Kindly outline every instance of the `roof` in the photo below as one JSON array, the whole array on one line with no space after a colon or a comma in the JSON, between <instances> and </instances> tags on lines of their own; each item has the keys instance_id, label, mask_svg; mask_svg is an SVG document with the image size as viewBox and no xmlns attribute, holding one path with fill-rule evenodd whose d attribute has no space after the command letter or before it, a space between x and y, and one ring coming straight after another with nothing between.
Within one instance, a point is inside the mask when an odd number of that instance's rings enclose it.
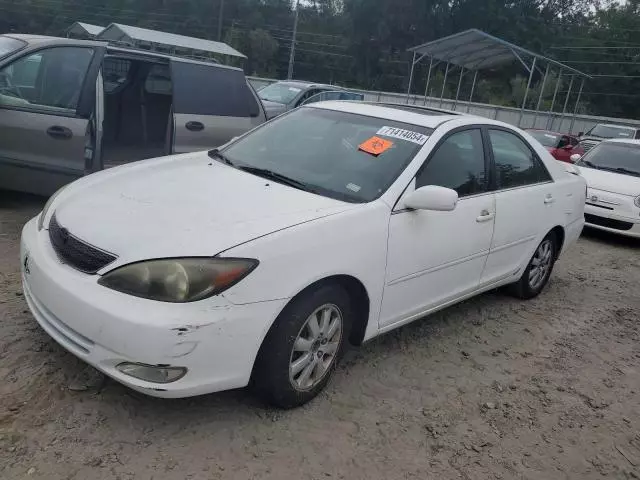
<instances>
[{"instance_id":1,"label":"roof","mask_svg":"<svg viewBox=\"0 0 640 480\"><path fill-rule=\"evenodd\" d=\"M640 146L640 140L636 139L606 139L599 143L611 143L628 144L638 146Z\"/></svg>"},{"instance_id":2,"label":"roof","mask_svg":"<svg viewBox=\"0 0 640 480\"><path fill-rule=\"evenodd\" d=\"M96 36L101 33L105 28L102 26L95 25L82 22L74 22L71 26L67 31L67 33L84 33L91 36Z\"/></svg>"},{"instance_id":3,"label":"roof","mask_svg":"<svg viewBox=\"0 0 640 480\"><path fill-rule=\"evenodd\" d=\"M138 42L167 46L173 48L198 51L235 57L246 58L246 56L225 43L159 31L138 27L114 23L112 23L97 36L97 39L113 42L121 42L134 45Z\"/></svg>"},{"instance_id":4,"label":"roof","mask_svg":"<svg viewBox=\"0 0 640 480\"><path fill-rule=\"evenodd\" d=\"M638 128L625 125L615 124L600 123L596 125L613 128L618 128L634 130L634 132Z\"/></svg>"},{"instance_id":5,"label":"roof","mask_svg":"<svg viewBox=\"0 0 640 480\"><path fill-rule=\"evenodd\" d=\"M304 88L319 87L325 87L337 90L345 90L341 87L332 85L306 81L298 80L281 80L274 83L284 84L294 86L299 86Z\"/></svg>"},{"instance_id":6,"label":"roof","mask_svg":"<svg viewBox=\"0 0 640 480\"><path fill-rule=\"evenodd\" d=\"M587 74L549 58L543 56L491 35L477 29L471 29L410 48L409 51L438 60L460 66L470 70L478 70L494 67L517 60L524 64L521 55L535 58L549 64L554 65L583 77L590 78Z\"/></svg>"},{"instance_id":7,"label":"roof","mask_svg":"<svg viewBox=\"0 0 640 480\"><path fill-rule=\"evenodd\" d=\"M578 136L570 133L564 133L556 131L544 129L530 128L526 128L523 130L530 132L535 132L551 134L561 136L565 136L575 138Z\"/></svg>"},{"instance_id":8,"label":"roof","mask_svg":"<svg viewBox=\"0 0 640 480\"><path fill-rule=\"evenodd\" d=\"M417 125L434 129L446 121L460 118L460 115L447 115L437 114L429 115L392 107L373 104L362 102L336 101L326 101L310 104L300 108L317 108L352 113Z\"/></svg>"}]
</instances>

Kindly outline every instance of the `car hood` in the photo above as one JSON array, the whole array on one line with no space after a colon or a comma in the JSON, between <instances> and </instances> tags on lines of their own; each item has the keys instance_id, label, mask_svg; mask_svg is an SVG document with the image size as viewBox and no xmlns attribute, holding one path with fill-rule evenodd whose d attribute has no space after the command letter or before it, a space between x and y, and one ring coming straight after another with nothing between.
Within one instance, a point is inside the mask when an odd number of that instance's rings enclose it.
<instances>
[{"instance_id":1,"label":"car hood","mask_svg":"<svg viewBox=\"0 0 640 480\"><path fill-rule=\"evenodd\" d=\"M586 180L588 187L599 190L629 196L636 196L640 195L640 177L633 177L633 176L589 168L579 164L580 174Z\"/></svg>"},{"instance_id":2,"label":"car hood","mask_svg":"<svg viewBox=\"0 0 640 480\"><path fill-rule=\"evenodd\" d=\"M236 169L209 158L205 151L197 153L146 161L93 174L73 184L54 205L56 220L73 235L95 246L118 256L118 264L144 259L180 256L211 256L237 245L268 234L358 206L295 189Z\"/></svg>"},{"instance_id":3,"label":"car hood","mask_svg":"<svg viewBox=\"0 0 640 480\"><path fill-rule=\"evenodd\" d=\"M268 119L270 119L285 112L287 109L287 105L278 103L266 100L261 100L265 110Z\"/></svg>"}]
</instances>

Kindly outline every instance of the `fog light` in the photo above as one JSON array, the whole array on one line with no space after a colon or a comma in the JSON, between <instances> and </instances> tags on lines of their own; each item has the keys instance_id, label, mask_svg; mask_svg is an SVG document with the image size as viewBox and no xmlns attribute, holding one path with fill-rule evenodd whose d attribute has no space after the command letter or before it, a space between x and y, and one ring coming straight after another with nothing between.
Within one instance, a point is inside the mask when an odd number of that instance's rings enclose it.
<instances>
[{"instance_id":1,"label":"fog light","mask_svg":"<svg viewBox=\"0 0 640 480\"><path fill-rule=\"evenodd\" d=\"M170 383L181 379L187 372L187 368L183 367L160 366L156 366L137 363L125 362L117 365L116 369L125 374L135 378L154 383Z\"/></svg>"}]
</instances>

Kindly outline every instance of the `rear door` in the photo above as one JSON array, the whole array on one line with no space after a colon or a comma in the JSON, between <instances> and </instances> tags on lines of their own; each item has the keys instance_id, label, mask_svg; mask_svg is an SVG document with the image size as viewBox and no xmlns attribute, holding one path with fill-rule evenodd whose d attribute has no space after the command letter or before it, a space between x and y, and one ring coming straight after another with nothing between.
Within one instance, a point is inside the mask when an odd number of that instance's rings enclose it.
<instances>
[{"instance_id":1,"label":"rear door","mask_svg":"<svg viewBox=\"0 0 640 480\"><path fill-rule=\"evenodd\" d=\"M97 76L104 53L104 48L87 43L77 42L73 44L50 45L36 50L32 49L3 63L0 67L0 160L0 188L16 190L46 195L84 174L86 163L91 161L95 139L89 121L95 106Z\"/></svg>"},{"instance_id":2,"label":"rear door","mask_svg":"<svg viewBox=\"0 0 640 480\"><path fill-rule=\"evenodd\" d=\"M248 83L242 70L223 66L189 61L171 60L171 72L173 88L173 139L172 152L179 153L201 150L217 147L263 123L266 119L262 106L254 90Z\"/></svg>"}]
</instances>

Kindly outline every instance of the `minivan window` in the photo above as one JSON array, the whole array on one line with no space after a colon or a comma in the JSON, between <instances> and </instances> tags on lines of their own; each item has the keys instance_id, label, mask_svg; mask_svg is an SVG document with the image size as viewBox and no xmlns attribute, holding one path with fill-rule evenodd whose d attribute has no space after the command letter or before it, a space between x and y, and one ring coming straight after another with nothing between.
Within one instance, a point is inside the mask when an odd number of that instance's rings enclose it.
<instances>
[{"instance_id":1,"label":"minivan window","mask_svg":"<svg viewBox=\"0 0 640 480\"><path fill-rule=\"evenodd\" d=\"M302 107L275 119L229 145L222 152L223 156L237 168L257 173L257 169L271 173L268 178L278 181L276 177L285 177L294 182L308 186L308 190L331 198L358 203L372 201L384 193L411 161L433 130L420 126L367 116L312 107Z\"/></svg>"},{"instance_id":2,"label":"minivan window","mask_svg":"<svg viewBox=\"0 0 640 480\"><path fill-rule=\"evenodd\" d=\"M173 87L174 112L201 115L239 117L255 117L259 115L260 111L257 100L247 82L242 70L203 64L178 61L172 61L171 70L171 76Z\"/></svg>"},{"instance_id":3,"label":"minivan window","mask_svg":"<svg viewBox=\"0 0 640 480\"><path fill-rule=\"evenodd\" d=\"M0 58L7 56L23 47L27 44L24 41L4 36L0 36Z\"/></svg>"},{"instance_id":4,"label":"minivan window","mask_svg":"<svg viewBox=\"0 0 640 480\"><path fill-rule=\"evenodd\" d=\"M77 106L86 74L94 53L93 48L77 47L53 47L20 58L6 66L0 72L0 106L43 109L63 113L74 112Z\"/></svg>"}]
</instances>

